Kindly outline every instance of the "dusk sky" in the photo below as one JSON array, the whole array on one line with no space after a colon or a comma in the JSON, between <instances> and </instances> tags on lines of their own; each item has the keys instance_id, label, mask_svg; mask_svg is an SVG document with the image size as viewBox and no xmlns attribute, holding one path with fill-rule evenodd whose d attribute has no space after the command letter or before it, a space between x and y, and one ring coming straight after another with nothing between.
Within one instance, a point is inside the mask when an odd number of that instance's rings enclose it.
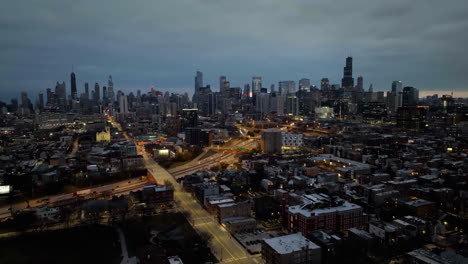
<instances>
[{"instance_id":1,"label":"dusk sky","mask_svg":"<svg viewBox=\"0 0 468 264\"><path fill-rule=\"evenodd\" d=\"M468 6L465 0L398 0L386 1L364 0L343 1L331 0L322 1L272 0L161 0L143 1L38 0L34 1L4 1L0 10L0 99L6 100L19 96L21 91L27 91L32 99L41 90L54 87L56 81L67 81L67 94L70 93L70 73L73 65L77 77L79 93L83 92L83 82L106 84L108 74L114 77L115 90L132 91L139 89L146 92L153 84L158 90L193 94L193 78L197 70L203 71L205 84L210 84L217 91L219 75L226 75L232 86L242 86L251 82L251 76L263 76L263 87L277 86L279 80L297 80L310 77L312 84L318 85L321 77L328 77L331 83L341 83L345 58L351 54L354 59L354 76L363 75L365 90L372 82L375 90L389 91L392 80L402 80L404 85L419 88L422 94L434 91L459 92L468 91Z\"/></svg>"}]
</instances>

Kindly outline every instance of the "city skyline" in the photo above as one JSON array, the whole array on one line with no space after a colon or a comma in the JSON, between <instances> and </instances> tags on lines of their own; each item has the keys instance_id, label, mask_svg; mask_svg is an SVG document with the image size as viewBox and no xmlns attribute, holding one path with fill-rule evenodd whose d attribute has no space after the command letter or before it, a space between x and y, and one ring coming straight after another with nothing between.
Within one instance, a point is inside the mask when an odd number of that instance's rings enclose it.
<instances>
[{"instance_id":1,"label":"city skyline","mask_svg":"<svg viewBox=\"0 0 468 264\"><path fill-rule=\"evenodd\" d=\"M457 94L466 91L466 51L462 47L466 37L464 33L467 24L466 7L455 2L422 5L418 3L394 2L376 6L365 0L359 4L349 3L304 3L262 2L246 5L198 2L169 3L165 2L129 6L125 2L91 4L81 3L70 9L62 2L48 1L37 3L8 3L8 8L3 9L0 30L7 38L2 44L0 55L3 61L0 82L3 100L18 96L18 91L37 93L51 86L57 81L68 81L72 66L77 76L77 88L83 88L84 81L104 83L109 74L114 75L119 89L125 91L149 88L154 84L158 89L181 93L192 91L193 71L200 70L206 74L205 83L216 86L219 76L226 75L235 86L242 86L254 76L261 76L265 87L283 80L311 79L311 83L317 85L322 77L330 78L330 83L340 83L342 72L342 58L351 55L356 61L353 70L355 76L363 75L365 90L372 83L375 91L387 91L393 80L402 80L420 89L422 93L432 91ZM436 14L427 17L429 9L438 9ZM38 12L26 12L30 7ZM354 27L347 27L351 21ZM90 19L82 20L83 15ZM215 23L221 20L227 23Z\"/></svg>"}]
</instances>

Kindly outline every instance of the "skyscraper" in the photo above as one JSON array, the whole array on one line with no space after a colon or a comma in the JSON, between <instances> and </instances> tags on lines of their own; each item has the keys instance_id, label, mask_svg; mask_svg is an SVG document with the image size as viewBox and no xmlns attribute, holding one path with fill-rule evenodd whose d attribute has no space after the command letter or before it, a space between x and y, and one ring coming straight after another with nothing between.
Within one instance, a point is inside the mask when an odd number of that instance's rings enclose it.
<instances>
[{"instance_id":1,"label":"skyscraper","mask_svg":"<svg viewBox=\"0 0 468 264\"><path fill-rule=\"evenodd\" d=\"M244 96L251 97L250 85L249 84L245 84L244 86L244 90L243 92Z\"/></svg>"},{"instance_id":2,"label":"skyscraper","mask_svg":"<svg viewBox=\"0 0 468 264\"><path fill-rule=\"evenodd\" d=\"M391 93L390 91L388 101L390 109L394 112L396 112L398 107L401 106L402 106L402 82L400 81L393 81L392 84L391 89Z\"/></svg>"},{"instance_id":3,"label":"skyscraper","mask_svg":"<svg viewBox=\"0 0 468 264\"><path fill-rule=\"evenodd\" d=\"M310 79L304 79L306 78L299 80L299 90L304 90L308 91L310 88Z\"/></svg>"},{"instance_id":4,"label":"skyscraper","mask_svg":"<svg viewBox=\"0 0 468 264\"><path fill-rule=\"evenodd\" d=\"M363 78L362 76L358 76L357 81L356 90L360 92L364 91L363 88Z\"/></svg>"},{"instance_id":5,"label":"skyscraper","mask_svg":"<svg viewBox=\"0 0 468 264\"><path fill-rule=\"evenodd\" d=\"M279 93L284 96L286 96L291 93L295 92L295 82L293 81L280 81L279 84Z\"/></svg>"},{"instance_id":6,"label":"skyscraper","mask_svg":"<svg viewBox=\"0 0 468 264\"><path fill-rule=\"evenodd\" d=\"M402 101L402 106L417 106L419 102L419 90L413 87L405 87L403 88Z\"/></svg>"},{"instance_id":7,"label":"skyscraper","mask_svg":"<svg viewBox=\"0 0 468 264\"><path fill-rule=\"evenodd\" d=\"M55 104L55 99L54 101L55 97L54 99L55 96L51 89L52 88L48 88L46 89L47 103L48 105L52 105Z\"/></svg>"},{"instance_id":8,"label":"skyscraper","mask_svg":"<svg viewBox=\"0 0 468 264\"><path fill-rule=\"evenodd\" d=\"M329 79L327 78L322 78L321 81L321 90L325 90L324 91L328 90L330 85L329 83Z\"/></svg>"},{"instance_id":9,"label":"skyscraper","mask_svg":"<svg viewBox=\"0 0 468 264\"><path fill-rule=\"evenodd\" d=\"M56 102L59 107L63 109L67 108L66 107L66 86L64 81L61 85L58 81L56 84L55 90Z\"/></svg>"},{"instance_id":10,"label":"skyscraper","mask_svg":"<svg viewBox=\"0 0 468 264\"><path fill-rule=\"evenodd\" d=\"M226 76L220 76L219 81L219 91L222 92L220 93L224 95L226 94L227 96L228 91L226 91L226 85L227 80ZM230 88L228 87L227 87L228 90Z\"/></svg>"},{"instance_id":11,"label":"skyscraper","mask_svg":"<svg viewBox=\"0 0 468 264\"><path fill-rule=\"evenodd\" d=\"M199 91L202 86L203 88L203 73L199 71L196 72L195 81L195 92L198 92Z\"/></svg>"},{"instance_id":12,"label":"skyscraper","mask_svg":"<svg viewBox=\"0 0 468 264\"><path fill-rule=\"evenodd\" d=\"M28 92L21 92L21 107L25 109L28 109L29 107L29 103L30 105L29 99L27 93Z\"/></svg>"},{"instance_id":13,"label":"skyscraper","mask_svg":"<svg viewBox=\"0 0 468 264\"><path fill-rule=\"evenodd\" d=\"M108 80L107 94L107 98L109 102L109 103L113 104L114 100L115 100L115 96L112 77L113 76L109 75Z\"/></svg>"},{"instance_id":14,"label":"skyscraper","mask_svg":"<svg viewBox=\"0 0 468 264\"><path fill-rule=\"evenodd\" d=\"M342 88L350 89L354 88L354 79L352 76L352 71L353 73L352 67L353 61L352 57L347 57L346 60L346 65L344 68L344 74L342 80Z\"/></svg>"},{"instance_id":15,"label":"skyscraper","mask_svg":"<svg viewBox=\"0 0 468 264\"><path fill-rule=\"evenodd\" d=\"M76 78L75 74L73 71L71 74L71 96L73 100L77 100L78 99L77 95Z\"/></svg>"},{"instance_id":16,"label":"skyscraper","mask_svg":"<svg viewBox=\"0 0 468 264\"><path fill-rule=\"evenodd\" d=\"M87 82L84 84L85 88L85 98L87 99L91 98L89 96L89 84Z\"/></svg>"},{"instance_id":17,"label":"skyscraper","mask_svg":"<svg viewBox=\"0 0 468 264\"><path fill-rule=\"evenodd\" d=\"M94 95L93 99L97 105L98 103L99 105L100 97L100 87L98 83L96 81L94 89L94 94L92 95Z\"/></svg>"},{"instance_id":18,"label":"skyscraper","mask_svg":"<svg viewBox=\"0 0 468 264\"><path fill-rule=\"evenodd\" d=\"M260 93L262 86L262 77L257 76L252 78L252 92L255 94Z\"/></svg>"},{"instance_id":19,"label":"skyscraper","mask_svg":"<svg viewBox=\"0 0 468 264\"><path fill-rule=\"evenodd\" d=\"M126 114L127 112L128 114L128 100L126 95L122 95L120 96L119 97L119 109L120 113Z\"/></svg>"},{"instance_id":20,"label":"skyscraper","mask_svg":"<svg viewBox=\"0 0 468 264\"><path fill-rule=\"evenodd\" d=\"M41 111L44 107L44 95L42 91L40 91L38 95L38 106Z\"/></svg>"}]
</instances>

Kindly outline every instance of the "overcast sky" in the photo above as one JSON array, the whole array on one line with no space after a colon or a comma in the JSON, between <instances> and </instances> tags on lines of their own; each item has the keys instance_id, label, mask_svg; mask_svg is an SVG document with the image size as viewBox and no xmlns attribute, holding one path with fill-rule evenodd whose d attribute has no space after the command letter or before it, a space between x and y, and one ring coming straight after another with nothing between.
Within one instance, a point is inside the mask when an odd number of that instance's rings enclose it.
<instances>
[{"instance_id":1,"label":"overcast sky","mask_svg":"<svg viewBox=\"0 0 468 264\"><path fill-rule=\"evenodd\" d=\"M404 85L414 86L423 91L468 91L468 3L464 0L397 0L387 1L365 0L325 0L321 1L309 0L122 0L105 1L101 0L30 0L26 1L4 1L0 10L0 99L19 97L20 91L27 91L32 99L41 90L54 86L56 81L67 81L67 95L70 91L69 81L72 64L77 75L79 94L83 91L84 82L105 84L109 73L113 76L116 90L130 91L138 89L147 90L153 85L164 91L193 93L193 80L196 69L203 72L205 84L211 84L217 91L219 75L226 75L232 86L241 86L251 82L251 76L263 76L263 87L277 86L278 81L310 78L312 83L318 85L321 77L328 77L332 83L340 83L346 56L352 55L354 59L354 76L363 75L366 89L372 82L375 90L389 90L392 80L402 80Z\"/></svg>"}]
</instances>

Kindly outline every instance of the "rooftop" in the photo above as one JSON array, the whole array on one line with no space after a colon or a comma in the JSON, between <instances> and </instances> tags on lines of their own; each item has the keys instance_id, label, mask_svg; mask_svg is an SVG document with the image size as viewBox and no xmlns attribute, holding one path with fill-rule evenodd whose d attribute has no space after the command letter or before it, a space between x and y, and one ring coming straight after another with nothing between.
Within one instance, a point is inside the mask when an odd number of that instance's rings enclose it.
<instances>
[{"instance_id":1,"label":"rooftop","mask_svg":"<svg viewBox=\"0 0 468 264\"><path fill-rule=\"evenodd\" d=\"M264 239L264 242L277 252L277 253L282 254L286 254L291 253L297 251L301 251L305 248L312 249L320 249L320 247L312 242L306 238L300 233L294 233L296 234L291 234L283 236L268 239Z\"/></svg>"}]
</instances>

